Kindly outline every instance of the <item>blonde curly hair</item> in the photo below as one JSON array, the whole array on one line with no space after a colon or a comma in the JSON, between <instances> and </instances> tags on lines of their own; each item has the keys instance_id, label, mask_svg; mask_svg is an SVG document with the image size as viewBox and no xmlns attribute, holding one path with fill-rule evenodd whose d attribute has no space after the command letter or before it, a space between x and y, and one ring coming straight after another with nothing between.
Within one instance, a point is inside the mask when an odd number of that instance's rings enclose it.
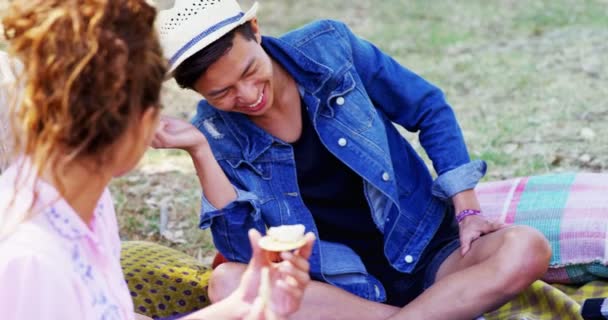
<instances>
[{"instance_id":1,"label":"blonde curly hair","mask_svg":"<svg viewBox=\"0 0 608 320\"><path fill-rule=\"evenodd\" d=\"M63 165L82 157L95 159L98 166L107 161L112 154L108 150L128 129L148 107L159 108L160 91L167 67L153 26L157 11L144 0L29 0L25 1L13 1L2 20L4 35L9 44L9 52L24 65L18 81L22 86L23 92L18 104L11 106L10 119L13 126L13 143L15 152L30 159L34 169L33 175L38 177L45 168L56 169L60 157ZM56 186L62 194L61 186Z\"/></svg>"}]
</instances>

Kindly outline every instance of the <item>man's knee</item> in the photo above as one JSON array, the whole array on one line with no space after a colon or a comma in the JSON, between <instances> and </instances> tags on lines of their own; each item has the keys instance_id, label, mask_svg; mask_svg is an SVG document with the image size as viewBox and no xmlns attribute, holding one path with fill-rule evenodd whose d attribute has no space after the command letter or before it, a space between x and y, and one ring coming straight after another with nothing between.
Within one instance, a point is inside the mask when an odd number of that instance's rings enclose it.
<instances>
[{"instance_id":1,"label":"man's knee","mask_svg":"<svg viewBox=\"0 0 608 320\"><path fill-rule=\"evenodd\" d=\"M242 274L246 270L246 265L239 263L226 262L221 264L214 269L209 280L208 291L209 297L212 303L215 303L223 299L233 292L239 285Z\"/></svg>"},{"instance_id":2,"label":"man's knee","mask_svg":"<svg viewBox=\"0 0 608 320\"><path fill-rule=\"evenodd\" d=\"M515 258L519 259L519 265L530 272L539 274L540 277L546 271L551 255L551 249L547 240L541 232L533 228L525 226L516 226L511 228L508 231L505 237L506 242L510 245L509 251L513 251L511 258L515 257Z\"/></svg>"},{"instance_id":3,"label":"man's knee","mask_svg":"<svg viewBox=\"0 0 608 320\"><path fill-rule=\"evenodd\" d=\"M540 278L547 270L551 255L551 249L549 244L545 237L537 230L526 226L514 226L506 230L503 245L504 250L501 250L500 265L501 263L500 272L504 274L505 288L515 294L524 289L532 282Z\"/></svg>"}]
</instances>

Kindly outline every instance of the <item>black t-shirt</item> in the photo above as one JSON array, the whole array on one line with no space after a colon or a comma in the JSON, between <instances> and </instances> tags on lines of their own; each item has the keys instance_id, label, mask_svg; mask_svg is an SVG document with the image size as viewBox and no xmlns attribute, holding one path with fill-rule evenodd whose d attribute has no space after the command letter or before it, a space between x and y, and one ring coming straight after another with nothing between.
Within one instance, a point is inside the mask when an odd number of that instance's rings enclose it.
<instances>
[{"instance_id":1,"label":"black t-shirt","mask_svg":"<svg viewBox=\"0 0 608 320\"><path fill-rule=\"evenodd\" d=\"M356 251L357 247L370 246L369 239L379 240L378 244L382 244L382 236L373 221L363 190L363 181L361 177L330 153L320 140L314 129L306 112L302 112L302 119L303 125L301 137L292 144L294 152L299 187L303 200L310 211L318 228L321 239L329 241L347 244Z\"/></svg>"},{"instance_id":2,"label":"black t-shirt","mask_svg":"<svg viewBox=\"0 0 608 320\"><path fill-rule=\"evenodd\" d=\"M364 195L363 184L363 179L351 169L339 160L323 145L314 129L307 113L303 109L302 116L303 127L301 137L292 144L294 151L298 182L303 201L312 214L321 240L341 243L350 247L360 256L369 273L379 279L385 287L390 300L392 284L403 277L401 273L393 268L383 254L383 234L379 231L372 218L369 206Z\"/></svg>"}]
</instances>

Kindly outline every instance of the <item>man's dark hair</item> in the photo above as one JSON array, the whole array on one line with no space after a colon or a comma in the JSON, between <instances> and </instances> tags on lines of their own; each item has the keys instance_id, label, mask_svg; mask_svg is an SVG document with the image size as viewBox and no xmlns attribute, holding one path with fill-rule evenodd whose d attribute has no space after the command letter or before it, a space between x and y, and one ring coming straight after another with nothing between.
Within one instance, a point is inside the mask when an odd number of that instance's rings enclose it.
<instances>
[{"instance_id":1,"label":"man's dark hair","mask_svg":"<svg viewBox=\"0 0 608 320\"><path fill-rule=\"evenodd\" d=\"M230 31L219 39L209 45L188 58L175 69L174 78L180 87L192 89L195 83L200 76L205 73L210 66L217 61L232 48L236 32L240 34L247 40L255 40L255 34L253 30L251 20L247 22Z\"/></svg>"}]
</instances>

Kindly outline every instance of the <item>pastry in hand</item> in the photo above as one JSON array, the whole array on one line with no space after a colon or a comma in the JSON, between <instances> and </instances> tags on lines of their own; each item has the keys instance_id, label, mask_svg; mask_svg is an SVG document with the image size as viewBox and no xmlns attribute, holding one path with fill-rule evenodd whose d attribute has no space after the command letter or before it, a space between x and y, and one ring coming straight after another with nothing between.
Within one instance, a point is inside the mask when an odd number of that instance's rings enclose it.
<instances>
[{"instance_id":1,"label":"pastry in hand","mask_svg":"<svg viewBox=\"0 0 608 320\"><path fill-rule=\"evenodd\" d=\"M262 237L259 242L260 247L268 251L278 252L294 250L303 246L306 242L304 237L305 227L301 224L296 224L294 225L285 225L274 227L270 227L267 231L266 236Z\"/></svg>"}]
</instances>

